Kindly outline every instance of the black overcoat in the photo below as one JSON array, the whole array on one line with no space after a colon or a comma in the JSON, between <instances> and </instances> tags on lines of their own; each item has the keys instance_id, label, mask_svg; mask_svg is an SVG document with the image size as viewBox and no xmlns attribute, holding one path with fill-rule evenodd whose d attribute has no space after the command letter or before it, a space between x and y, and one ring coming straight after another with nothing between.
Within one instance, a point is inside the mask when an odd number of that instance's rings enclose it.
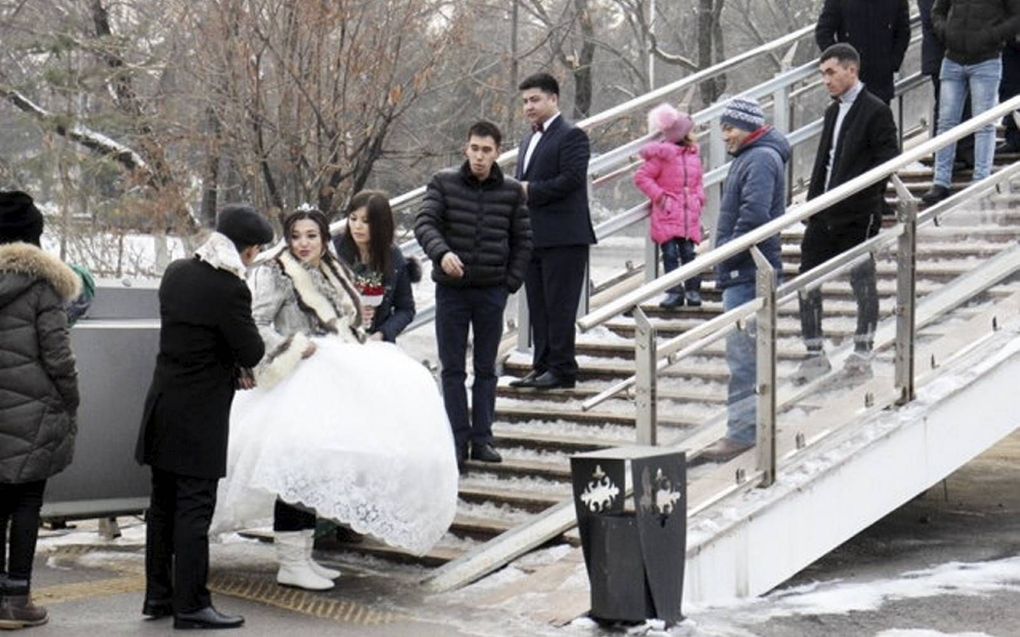
<instances>
[{"instance_id":1,"label":"black overcoat","mask_svg":"<svg viewBox=\"0 0 1020 637\"><path fill-rule=\"evenodd\" d=\"M910 40L909 9L908 0L825 0L815 31L816 43L822 51L834 43L841 42L849 43L857 49L861 59L860 77L870 91L887 103L891 101L894 93L893 74L900 69Z\"/></svg>"},{"instance_id":2,"label":"black overcoat","mask_svg":"<svg viewBox=\"0 0 1020 637\"><path fill-rule=\"evenodd\" d=\"M590 155L590 141L584 130L567 121L561 114L551 122L539 140L525 171L523 164L532 133L525 136L520 145L516 173L517 180L528 182L527 201L534 248L587 245L594 244L596 240L590 217L587 186L587 172Z\"/></svg>"},{"instance_id":3,"label":"black overcoat","mask_svg":"<svg viewBox=\"0 0 1020 637\"><path fill-rule=\"evenodd\" d=\"M896 126L890 107L864 87L847 113L842 124L834 158L834 164L828 191L897 156L900 151ZM879 182L821 212L817 217L834 228L855 223L864 223L882 213L887 179ZM826 169L839 107L839 101L834 101L825 112L823 129L813 168L808 198L812 199L826 192Z\"/></svg>"},{"instance_id":4,"label":"black overcoat","mask_svg":"<svg viewBox=\"0 0 1020 637\"><path fill-rule=\"evenodd\" d=\"M146 399L136 451L137 461L169 472L197 478L216 479L225 475L230 407L235 391L237 366L254 367L264 355L264 346L251 315L251 294L245 282L234 274L193 258L175 261L166 269L159 290L161 322L160 347L152 382Z\"/></svg>"}]
</instances>

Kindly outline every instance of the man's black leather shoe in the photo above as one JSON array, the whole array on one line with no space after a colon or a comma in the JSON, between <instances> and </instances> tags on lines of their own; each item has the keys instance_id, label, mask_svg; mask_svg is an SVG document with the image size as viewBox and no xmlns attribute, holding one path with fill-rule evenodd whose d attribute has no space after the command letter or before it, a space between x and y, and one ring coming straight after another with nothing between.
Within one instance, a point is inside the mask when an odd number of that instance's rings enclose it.
<instances>
[{"instance_id":1,"label":"man's black leather shoe","mask_svg":"<svg viewBox=\"0 0 1020 637\"><path fill-rule=\"evenodd\" d=\"M492 444L485 443L487 444L473 444L471 450L471 459L483 462L496 463L502 462L502 457L495 449Z\"/></svg>"},{"instance_id":2,"label":"man's black leather shoe","mask_svg":"<svg viewBox=\"0 0 1020 637\"><path fill-rule=\"evenodd\" d=\"M516 388L524 388L531 387L533 382L540 374L536 371L532 371L522 378L510 382L508 386Z\"/></svg>"},{"instance_id":3,"label":"man's black leather shoe","mask_svg":"<svg viewBox=\"0 0 1020 637\"><path fill-rule=\"evenodd\" d=\"M570 379L562 378L551 372L547 371L533 380L529 387L537 389L575 388L575 379Z\"/></svg>"},{"instance_id":4,"label":"man's black leather shoe","mask_svg":"<svg viewBox=\"0 0 1020 637\"><path fill-rule=\"evenodd\" d=\"M220 612L213 607L211 606L189 613L181 613L175 614L174 623L174 629L223 629L238 628L244 624L244 618L239 615L227 615Z\"/></svg>"},{"instance_id":5,"label":"man's black leather shoe","mask_svg":"<svg viewBox=\"0 0 1020 637\"><path fill-rule=\"evenodd\" d=\"M466 466L465 466L467 458L467 449L463 447L456 448L456 460L459 473L463 474L465 472Z\"/></svg>"},{"instance_id":6,"label":"man's black leather shoe","mask_svg":"<svg viewBox=\"0 0 1020 637\"><path fill-rule=\"evenodd\" d=\"M145 599L143 605L142 614L154 619L159 619L173 615L172 600Z\"/></svg>"}]
</instances>

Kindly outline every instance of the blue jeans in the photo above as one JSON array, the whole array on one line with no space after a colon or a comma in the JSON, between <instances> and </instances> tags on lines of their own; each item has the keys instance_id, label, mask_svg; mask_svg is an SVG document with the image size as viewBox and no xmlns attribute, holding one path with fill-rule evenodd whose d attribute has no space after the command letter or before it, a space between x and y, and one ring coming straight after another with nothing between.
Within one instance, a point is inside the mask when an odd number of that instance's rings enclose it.
<instances>
[{"instance_id":1,"label":"blue jeans","mask_svg":"<svg viewBox=\"0 0 1020 637\"><path fill-rule=\"evenodd\" d=\"M726 359L730 374L728 386L728 410L727 437L734 441L746 444L754 444L756 440L756 396L754 390L756 382L756 357L755 326L753 320L743 329L737 329L726 336ZM730 286L723 290L722 299L724 311L729 311L754 299L756 295L755 283L750 282Z\"/></svg>"},{"instance_id":2,"label":"blue jeans","mask_svg":"<svg viewBox=\"0 0 1020 637\"><path fill-rule=\"evenodd\" d=\"M674 238L661 245L664 273L668 273L677 269L681 263L686 264L695 259L695 245L691 240L683 238ZM685 281L682 287L678 286L669 290L668 293L682 294L685 287L688 292L700 292L701 282L700 276L695 276Z\"/></svg>"},{"instance_id":3,"label":"blue jeans","mask_svg":"<svg viewBox=\"0 0 1020 637\"><path fill-rule=\"evenodd\" d=\"M973 65L961 65L947 58L943 60L940 75L939 119L937 129L938 134L944 133L960 123L965 99L969 89L973 115L978 115L994 107L998 102L998 90L1002 72L1002 60L998 57ZM974 173L972 178L976 181L983 179L991 174L995 148L995 123L989 123L975 133ZM950 187L957 144L953 143L939 150L936 155L934 185Z\"/></svg>"}]
</instances>

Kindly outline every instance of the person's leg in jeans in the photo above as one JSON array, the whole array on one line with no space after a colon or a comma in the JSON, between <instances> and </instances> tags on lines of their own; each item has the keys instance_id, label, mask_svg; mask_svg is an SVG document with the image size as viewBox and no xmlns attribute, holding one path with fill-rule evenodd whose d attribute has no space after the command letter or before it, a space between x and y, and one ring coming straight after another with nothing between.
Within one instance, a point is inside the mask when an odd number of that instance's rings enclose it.
<instances>
[{"instance_id":1,"label":"person's leg in jeans","mask_svg":"<svg viewBox=\"0 0 1020 637\"><path fill-rule=\"evenodd\" d=\"M999 95L1000 102L1006 101L1020 93L1020 47L1011 42L1004 49L1002 55L1002 78L1000 82ZM1020 131L1014 117L1019 111L1015 111L1004 118L1005 143L1001 150L1005 152L1020 152Z\"/></svg>"},{"instance_id":2,"label":"person's leg in jeans","mask_svg":"<svg viewBox=\"0 0 1020 637\"><path fill-rule=\"evenodd\" d=\"M817 287L800 295L800 318L802 329L802 337L809 354L819 354L823 351L824 335L822 326L823 306L821 290ZM828 260L839 253L833 249L829 231L823 221L811 219L806 226L801 246L801 261L798 273L804 274Z\"/></svg>"},{"instance_id":3,"label":"person's leg in jeans","mask_svg":"<svg viewBox=\"0 0 1020 637\"><path fill-rule=\"evenodd\" d=\"M435 325L438 354L440 360L443 400L454 437L458 459L464 460L471 431L471 423L469 417L465 384L466 377L465 362L469 326L471 319L471 309L469 300L465 296L470 290L457 289L438 284L435 289L436 305Z\"/></svg>"},{"instance_id":4,"label":"person's leg in jeans","mask_svg":"<svg viewBox=\"0 0 1020 637\"><path fill-rule=\"evenodd\" d=\"M726 359L730 374L728 385L728 409L727 438L742 445L753 445L756 440L756 399L754 391L756 380L756 347L754 335L754 325L752 321L746 328L731 331L726 338ZM735 285L725 288L722 295L724 311L728 311L755 299L755 284L750 282Z\"/></svg>"},{"instance_id":5,"label":"person's leg in jeans","mask_svg":"<svg viewBox=\"0 0 1020 637\"><path fill-rule=\"evenodd\" d=\"M878 299L876 279L876 269L873 256L869 256L867 261L853 268L850 273L850 280L857 306L857 324L854 337L854 351L861 353L870 353L873 347L874 336L878 320ZM842 253L876 235L880 226L880 220L873 216L866 225L855 225L848 228L839 240L839 248Z\"/></svg>"},{"instance_id":6,"label":"person's leg in jeans","mask_svg":"<svg viewBox=\"0 0 1020 637\"><path fill-rule=\"evenodd\" d=\"M496 359L502 334L504 313L509 290L504 286L471 289L474 298L472 319L474 380L472 387L472 425L470 437L472 446L479 445L488 445L492 443L492 426L498 379L496 373Z\"/></svg>"},{"instance_id":7,"label":"person's leg in jeans","mask_svg":"<svg viewBox=\"0 0 1020 637\"><path fill-rule=\"evenodd\" d=\"M689 239L678 239L679 252L680 262L685 265L696 259L696 245ZM689 298L692 293L699 295L701 287L701 276L696 276L686 280L684 286ZM700 295L698 299L700 302Z\"/></svg>"},{"instance_id":8,"label":"person's leg in jeans","mask_svg":"<svg viewBox=\"0 0 1020 637\"><path fill-rule=\"evenodd\" d=\"M942 62L940 77L939 108L939 118L936 133L941 134L958 125L961 121L964 100L967 92L966 77L966 69L961 65L946 58ZM949 188L952 178L953 166L956 150L956 144L952 143L937 151L935 161L934 185ZM975 103L973 109L978 110Z\"/></svg>"},{"instance_id":9,"label":"person's leg in jeans","mask_svg":"<svg viewBox=\"0 0 1020 637\"><path fill-rule=\"evenodd\" d=\"M1002 61L999 57L967 67L969 84L973 111L975 115L985 112L997 106L999 85L1002 74ZM995 144L995 122L984 125L975 135L975 159L973 179L977 181L988 177L991 173L994 158Z\"/></svg>"},{"instance_id":10,"label":"person's leg in jeans","mask_svg":"<svg viewBox=\"0 0 1020 637\"><path fill-rule=\"evenodd\" d=\"M677 269L680 263L680 245L681 239L674 238L669 240L661 245L660 248L662 255L663 269L665 275ZM672 294L681 294L684 290L678 286L666 291Z\"/></svg>"},{"instance_id":11,"label":"person's leg in jeans","mask_svg":"<svg viewBox=\"0 0 1020 637\"><path fill-rule=\"evenodd\" d=\"M5 530L9 527L9 540L7 547L9 558L6 563L6 570L9 581L24 582L26 587L30 584L37 540L41 508L46 481L42 480L26 483L7 485L2 493L5 500L4 511L10 522L3 525ZM0 561L0 571L4 570L2 561Z\"/></svg>"}]
</instances>

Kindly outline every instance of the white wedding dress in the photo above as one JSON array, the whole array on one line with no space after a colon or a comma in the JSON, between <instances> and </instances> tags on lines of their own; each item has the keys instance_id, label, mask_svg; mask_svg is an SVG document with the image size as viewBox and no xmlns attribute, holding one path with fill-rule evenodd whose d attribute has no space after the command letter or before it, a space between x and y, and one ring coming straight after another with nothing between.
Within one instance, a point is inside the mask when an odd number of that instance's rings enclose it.
<instances>
[{"instance_id":1,"label":"white wedding dress","mask_svg":"<svg viewBox=\"0 0 1020 637\"><path fill-rule=\"evenodd\" d=\"M216 512L211 526L214 533L270 525L276 497L314 510L318 516L349 525L354 530L421 555L443 536L456 514L458 473L452 436L442 401L431 373L392 344L374 341L361 344L344 342L336 337L313 338L318 350L274 387L237 392L231 412L227 476L220 482Z\"/></svg>"}]
</instances>

